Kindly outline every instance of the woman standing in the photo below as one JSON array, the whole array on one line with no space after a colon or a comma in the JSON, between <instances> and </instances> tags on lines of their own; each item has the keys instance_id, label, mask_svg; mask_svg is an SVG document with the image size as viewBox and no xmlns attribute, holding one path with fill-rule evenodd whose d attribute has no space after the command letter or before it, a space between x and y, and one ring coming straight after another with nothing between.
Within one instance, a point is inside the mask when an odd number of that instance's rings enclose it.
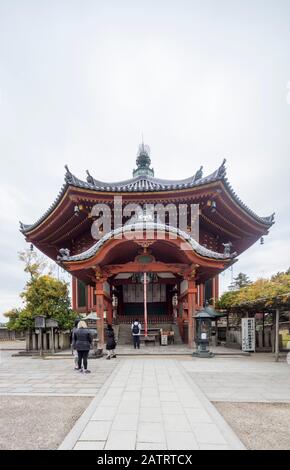
<instances>
[{"instance_id":1,"label":"woman standing","mask_svg":"<svg viewBox=\"0 0 290 470\"><path fill-rule=\"evenodd\" d=\"M75 348L78 354L78 368L79 372L90 373L87 369L87 360L90 348L92 342L92 338L87 326L86 322L82 320L83 321L79 321L77 329L74 333L74 340ZM81 367L83 362L83 368Z\"/></svg>"},{"instance_id":2,"label":"woman standing","mask_svg":"<svg viewBox=\"0 0 290 470\"><path fill-rule=\"evenodd\" d=\"M114 331L112 327L112 325L108 324L107 327L106 331L107 341L106 347L107 351L107 355L106 359L110 360L112 356L112 358L116 358L115 350L116 346L116 343Z\"/></svg>"}]
</instances>

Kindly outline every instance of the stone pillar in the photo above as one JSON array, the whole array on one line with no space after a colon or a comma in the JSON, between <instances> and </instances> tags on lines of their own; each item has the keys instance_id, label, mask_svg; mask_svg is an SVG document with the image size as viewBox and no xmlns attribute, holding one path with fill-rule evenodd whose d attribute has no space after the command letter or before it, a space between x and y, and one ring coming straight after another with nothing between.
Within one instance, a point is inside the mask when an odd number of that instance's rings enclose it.
<instances>
[{"instance_id":1,"label":"stone pillar","mask_svg":"<svg viewBox=\"0 0 290 470\"><path fill-rule=\"evenodd\" d=\"M54 338L54 349L57 350L59 349L59 333L56 333L55 331Z\"/></svg>"},{"instance_id":2,"label":"stone pillar","mask_svg":"<svg viewBox=\"0 0 290 470\"><path fill-rule=\"evenodd\" d=\"M42 331L43 330L39 329L39 334L37 336L37 342L38 344L37 349L40 350L42 349Z\"/></svg>"},{"instance_id":3,"label":"stone pillar","mask_svg":"<svg viewBox=\"0 0 290 470\"><path fill-rule=\"evenodd\" d=\"M59 346L61 350L64 349L64 334L61 332L59 335Z\"/></svg>"},{"instance_id":4,"label":"stone pillar","mask_svg":"<svg viewBox=\"0 0 290 470\"><path fill-rule=\"evenodd\" d=\"M32 347L32 343L31 332L32 331L28 330L25 332L26 340L26 351L32 350L31 349Z\"/></svg>"},{"instance_id":5,"label":"stone pillar","mask_svg":"<svg viewBox=\"0 0 290 470\"><path fill-rule=\"evenodd\" d=\"M32 332L32 348L33 350L37 350L37 340L35 332Z\"/></svg>"},{"instance_id":6,"label":"stone pillar","mask_svg":"<svg viewBox=\"0 0 290 470\"><path fill-rule=\"evenodd\" d=\"M47 344L47 334L45 331L43 334L43 350L47 351L46 350L48 349Z\"/></svg>"},{"instance_id":7,"label":"stone pillar","mask_svg":"<svg viewBox=\"0 0 290 470\"><path fill-rule=\"evenodd\" d=\"M50 328L49 337L49 347L52 354L56 353L55 352L55 331L53 327Z\"/></svg>"}]
</instances>

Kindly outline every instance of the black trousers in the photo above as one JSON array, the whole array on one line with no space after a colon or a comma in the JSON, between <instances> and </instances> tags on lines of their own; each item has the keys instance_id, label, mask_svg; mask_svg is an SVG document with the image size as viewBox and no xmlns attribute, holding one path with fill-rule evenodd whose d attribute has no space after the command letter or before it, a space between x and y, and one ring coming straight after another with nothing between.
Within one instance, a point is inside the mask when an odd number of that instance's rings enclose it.
<instances>
[{"instance_id":1,"label":"black trousers","mask_svg":"<svg viewBox=\"0 0 290 470\"><path fill-rule=\"evenodd\" d=\"M89 350L78 350L78 367L80 370L82 366L82 362L83 362L83 366L86 371L87 367L87 360L89 352Z\"/></svg>"},{"instance_id":2,"label":"black trousers","mask_svg":"<svg viewBox=\"0 0 290 470\"><path fill-rule=\"evenodd\" d=\"M140 335L133 335L133 341L134 347L136 350L136 348L140 349Z\"/></svg>"}]
</instances>

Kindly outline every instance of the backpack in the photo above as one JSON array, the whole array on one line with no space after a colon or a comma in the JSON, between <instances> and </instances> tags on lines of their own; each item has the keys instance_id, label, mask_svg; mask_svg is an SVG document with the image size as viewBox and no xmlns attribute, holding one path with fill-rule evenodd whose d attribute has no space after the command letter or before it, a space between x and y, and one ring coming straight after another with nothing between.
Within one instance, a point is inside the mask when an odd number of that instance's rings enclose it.
<instances>
[{"instance_id":1,"label":"backpack","mask_svg":"<svg viewBox=\"0 0 290 470\"><path fill-rule=\"evenodd\" d=\"M132 333L136 335L139 334L140 330L139 325L135 325L134 323L132 330Z\"/></svg>"}]
</instances>

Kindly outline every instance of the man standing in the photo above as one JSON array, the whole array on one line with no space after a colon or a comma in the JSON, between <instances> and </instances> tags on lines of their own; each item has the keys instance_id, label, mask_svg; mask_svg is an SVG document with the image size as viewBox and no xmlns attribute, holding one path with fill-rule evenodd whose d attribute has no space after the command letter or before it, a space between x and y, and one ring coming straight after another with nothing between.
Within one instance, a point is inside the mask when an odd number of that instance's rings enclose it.
<instances>
[{"instance_id":1,"label":"man standing","mask_svg":"<svg viewBox=\"0 0 290 470\"><path fill-rule=\"evenodd\" d=\"M136 320L132 323L131 328L133 339L134 349L138 348L139 350L140 348L140 341L141 327L141 323L137 320L139 319L134 319Z\"/></svg>"}]
</instances>

